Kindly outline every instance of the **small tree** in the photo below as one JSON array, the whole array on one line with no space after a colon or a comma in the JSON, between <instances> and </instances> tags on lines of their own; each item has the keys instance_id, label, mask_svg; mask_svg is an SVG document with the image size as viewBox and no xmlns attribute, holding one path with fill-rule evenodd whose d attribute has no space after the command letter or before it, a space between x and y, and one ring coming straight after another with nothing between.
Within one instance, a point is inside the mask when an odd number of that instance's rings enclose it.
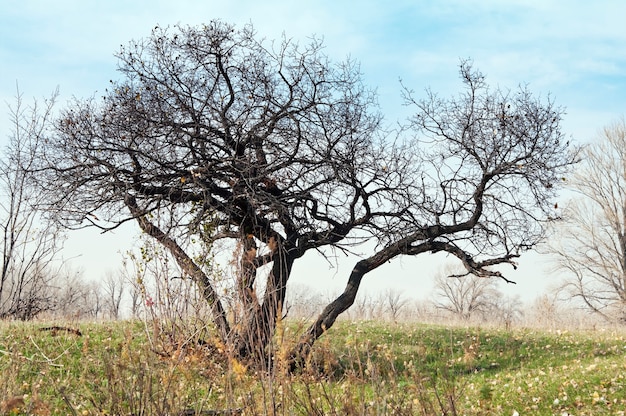
<instances>
[{"instance_id":1,"label":"small tree","mask_svg":"<svg viewBox=\"0 0 626 416\"><path fill-rule=\"evenodd\" d=\"M271 362L271 341L286 298L286 287L295 263L309 251L346 250L364 241L375 241L377 250L355 263L343 292L325 307L291 353L294 363L305 357L313 344L353 303L364 275L399 256L444 251L458 258L468 272L485 277L504 277L488 266L513 262L522 250L533 247L543 237L543 225L559 178L573 160L560 133L561 108L533 97L524 87L515 93L488 89L483 76L464 61L460 73L466 92L447 101L430 92L424 101L405 90L405 100L417 112L396 138L383 132L374 94L363 85L358 67L354 62L330 63L316 39L303 47L288 39L268 45L257 39L251 25L240 29L218 21L194 28L155 29L148 39L132 43L118 54L123 80L112 83L103 100L76 101L64 111L44 146L39 147L40 181L56 192L48 207L68 226L94 225L108 230L131 220L172 255L185 277L194 282L209 306L217 333L234 354L261 364ZM238 304L230 313L205 260L208 246L222 239L230 240L238 258L233 288Z\"/></svg>"},{"instance_id":2,"label":"small tree","mask_svg":"<svg viewBox=\"0 0 626 416\"><path fill-rule=\"evenodd\" d=\"M366 320L371 314L371 306L373 302L374 302L372 298L369 294L365 292L361 292L355 299L352 308L351 308L356 318L357 319Z\"/></svg>"},{"instance_id":3,"label":"small tree","mask_svg":"<svg viewBox=\"0 0 626 416\"><path fill-rule=\"evenodd\" d=\"M560 224L554 238L550 240L550 250L556 257L556 268L567 274L563 290L568 296L581 300L586 307L610 320L626 321L626 121L622 119L603 129L601 137L584 149L582 163L571 181L571 187L577 194L563 210L562 214L566 221Z\"/></svg>"}]
</instances>

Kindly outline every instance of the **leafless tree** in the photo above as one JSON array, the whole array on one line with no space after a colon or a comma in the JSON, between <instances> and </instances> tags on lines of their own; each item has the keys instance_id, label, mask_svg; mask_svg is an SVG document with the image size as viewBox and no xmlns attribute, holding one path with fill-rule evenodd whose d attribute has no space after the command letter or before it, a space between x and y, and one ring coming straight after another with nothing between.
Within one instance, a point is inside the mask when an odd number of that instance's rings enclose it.
<instances>
[{"instance_id":1,"label":"leafless tree","mask_svg":"<svg viewBox=\"0 0 626 416\"><path fill-rule=\"evenodd\" d=\"M132 318L138 318L140 314L141 303L143 299L142 297L141 278L139 271L132 267L132 259L124 258L122 267L125 285L129 287L130 314Z\"/></svg>"},{"instance_id":2,"label":"leafless tree","mask_svg":"<svg viewBox=\"0 0 626 416\"><path fill-rule=\"evenodd\" d=\"M33 187L33 177L30 170L34 161L34 152L27 146L39 144L49 127L52 108L56 94L42 107L38 107L36 101L30 108L24 104L22 97L18 91L15 106L9 109L13 125L8 144L0 161L0 246L2 250L0 272L0 319L9 317L26 320L31 319L40 313L52 310L56 307L56 300L51 293L52 281L58 272L61 263L59 255L64 238L62 231L54 224L38 213L37 206L45 197L45 193Z\"/></svg>"},{"instance_id":3,"label":"leafless tree","mask_svg":"<svg viewBox=\"0 0 626 416\"><path fill-rule=\"evenodd\" d=\"M146 258L146 248L142 247L139 254L133 250L126 251L122 261L122 268L125 280L130 289L130 313L133 318L140 318L142 310L142 302L144 305L149 295L147 289L149 277L152 271L148 271L146 266L149 259Z\"/></svg>"},{"instance_id":4,"label":"leafless tree","mask_svg":"<svg viewBox=\"0 0 626 416\"><path fill-rule=\"evenodd\" d=\"M389 316L393 322L397 322L400 315L401 310L404 308L408 301L408 299L404 297L402 292L397 289L387 289L384 293L384 303L388 312Z\"/></svg>"},{"instance_id":5,"label":"leafless tree","mask_svg":"<svg viewBox=\"0 0 626 416\"><path fill-rule=\"evenodd\" d=\"M489 318L505 325L506 329L510 329L514 323L519 322L524 317L524 313L526 306L519 295L512 296L498 296L493 302L493 306Z\"/></svg>"},{"instance_id":6,"label":"leafless tree","mask_svg":"<svg viewBox=\"0 0 626 416\"><path fill-rule=\"evenodd\" d=\"M95 319L99 317L102 311L103 305L103 296L101 292L102 289L98 283L86 281L83 275L82 271L74 271L67 269L53 279L54 288L50 292L56 301L55 308L51 312L53 315L68 319Z\"/></svg>"},{"instance_id":7,"label":"leafless tree","mask_svg":"<svg viewBox=\"0 0 626 416\"><path fill-rule=\"evenodd\" d=\"M108 271L105 275L103 280L101 289L103 293L105 307L111 319L116 320L120 318L121 305L126 287L126 279L124 273L121 271L116 272Z\"/></svg>"},{"instance_id":8,"label":"leafless tree","mask_svg":"<svg viewBox=\"0 0 626 416\"><path fill-rule=\"evenodd\" d=\"M626 123L626 119L622 119L604 128L600 137L584 149L582 162L571 181L571 187L577 194L563 209L562 216L567 220L560 224L550 246L557 259L556 267L567 274L563 291L571 297L581 300L586 307L608 319L626 322Z\"/></svg>"},{"instance_id":9,"label":"leafless tree","mask_svg":"<svg viewBox=\"0 0 626 416\"><path fill-rule=\"evenodd\" d=\"M371 296L367 292L362 291L356 298L351 309L352 309L357 319L367 319L369 315L370 307L373 301Z\"/></svg>"},{"instance_id":10,"label":"leafless tree","mask_svg":"<svg viewBox=\"0 0 626 416\"><path fill-rule=\"evenodd\" d=\"M82 293L82 300L81 304L84 306L85 316L94 319L98 319L103 317L105 306L105 298L100 285L94 281L84 282L84 289Z\"/></svg>"},{"instance_id":11,"label":"leafless tree","mask_svg":"<svg viewBox=\"0 0 626 416\"><path fill-rule=\"evenodd\" d=\"M435 290L434 301L437 308L445 310L464 320L469 320L476 314L486 314L495 306L498 299L501 295L497 288L498 280L472 275L454 275L454 269L449 268L435 276Z\"/></svg>"},{"instance_id":12,"label":"leafless tree","mask_svg":"<svg viewBox=\"0 0 626 416\"><path fill-rule=\"evenodd\" d=\"M567 308L559 304L558 298L555 293L548 293L539 296L533 301L529 309L531 312L527 318L530 319L530 323L535 326L540 326L558 329L563 329L569 317L570 313Z\"/></svg>"},{"instance_id":13,"label":"leafless tree","mask_svg":"<svg viewBox=\"0 0 626 416\"><path fill-rule=\"evenodd\" d=\"M398 256L445 251L458 258L469 274L504 278L489 266L513 262L522 250L533 247L543 237L543 227L560 177L573 160L560 131L561 109L548 100L535 99L525 87L513 92L488 89L483 75L463 61L460 74L466 91L454 98L443 100L430 91L423 101L407 90L404 98L417 114L394 136L383 131L374 93L363 85L358 66L353 62L331 63L323 53L321 43L315 39L303 46L289 39L268 44L258 40L251 25L239 29L215 20L200 27L155 28L150 37L123 48L118 55L123 80L112 83L102 100L79 100L67 107L41 151L40 181L57 195L48 206L65 225L113 228L131 220L169 251L186 277L194 281L209 306L217 333L237 355L265 363L278 317L282 317L287 285L294 263L309 251L347 250L365 241L375 241L376 251L356 262L343 292L323 309L291 353L295 363L308 354L312 345L352 305L363 276ZM235 242L238 270L234 288L239 306L230 314L204 261L207 247L224 238Z\"/></svg>"}]
</instances>

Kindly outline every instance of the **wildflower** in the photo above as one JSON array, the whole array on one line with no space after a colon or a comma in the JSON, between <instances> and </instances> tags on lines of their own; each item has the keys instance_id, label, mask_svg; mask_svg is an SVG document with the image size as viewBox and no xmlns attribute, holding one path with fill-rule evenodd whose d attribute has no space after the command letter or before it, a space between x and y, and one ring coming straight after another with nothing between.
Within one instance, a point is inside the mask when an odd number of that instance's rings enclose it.
<instances>
[{"instance_id":1,"label":"wildflower","mask_svg":"<svg viewBox=\"0 0 626 416\"><path fill-rule=\"evenodd\" d=\"M595 391L592 396L592 399L594 404L598 402L599 400L600 402L600 397L597 391Z\"/></svg>"}]
</instances>

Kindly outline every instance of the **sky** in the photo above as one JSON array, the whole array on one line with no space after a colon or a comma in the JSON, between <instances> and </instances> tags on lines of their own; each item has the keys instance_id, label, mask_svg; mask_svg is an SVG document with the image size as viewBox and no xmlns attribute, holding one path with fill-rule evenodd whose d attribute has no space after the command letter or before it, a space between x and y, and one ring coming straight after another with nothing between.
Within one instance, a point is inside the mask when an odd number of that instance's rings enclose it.
<instances>
[{"instance_id":1,"label":"sky","mask_svg":"<svg viewBox=\"0 0 626 416\"><path fill-rule=\"evenodd\" d=\"M304 43L313 35L323 38L328 56L335 62L349 57L360 62L365 83L377 89L382 110L390 123L408 116L407 108L402 105L400 80L419 94L428 87L445 96L455 94L461 89L457 68L461 59L472 59L475 67L483 72L491 85L513 89L522 83L541 96L549 95L567 111L562 126L574 142L586 143L594 140L599 129L626 113L626 2L619 0L580 1L576 0L398 0L392 1L362 0L358 2L343 0L251 0L133 0L3 0L0 4L0 141L8 136L10 127L7 105L14 103L17 86L27 101L48 97L58 86L61 104L72 97L87 98L105 89L110 79L117 79L115 52L130 41L149 36L155 25L198 25L217 18L238 25L253 24L260 37L270 40L285 36ZM96 279L116 268L136 229L103 236L95 232L78 232L70 235L65 254L89 277ZM386 287L397 288L412 297L426 297L432 277L447 259L426 255L417 259L402 259L372 273L365 279L364 290L376 291ZM517 272L505 266L501 270L519 284L502 288L506 293L531 299L556 282L543 257L532 253L521 260ZM315 277L294 269L294 280L304 284L335 288L343 287L353 263L350 259L341 259L332 267L314 258L306 260L317 269Z\"/></svg>"}]
</instances>

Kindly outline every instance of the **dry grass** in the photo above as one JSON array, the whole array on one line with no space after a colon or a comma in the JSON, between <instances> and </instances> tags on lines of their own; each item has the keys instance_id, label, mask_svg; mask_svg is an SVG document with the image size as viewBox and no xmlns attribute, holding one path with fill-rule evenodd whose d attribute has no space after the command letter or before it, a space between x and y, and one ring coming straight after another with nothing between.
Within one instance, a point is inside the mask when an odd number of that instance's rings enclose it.
<instances>
[{"instance_id":1,"label":"dry grass","mask_svg":"<svg viewBox=\"0 0 626 416\"><path fill-rule=\"evenodd\" d=\"M339 323L317 344L307 370L289 375L284 368L283 354L293 342L291 335L297 323L281 326L275 343L276 359L272 371L253 372L231 357L207 332L176 338L160 329L156 338L154 328L141 322L78 324L82 336L66 331L39 331L44 324L0 323L1 414L69 415L163 415L186 414L301 415L455 415L567 414L620 415L626 407L626 339L624 333L612 331L590 333L487 329L410 324L385 324L373 322Z\"/></svg>"}]
</instances>

